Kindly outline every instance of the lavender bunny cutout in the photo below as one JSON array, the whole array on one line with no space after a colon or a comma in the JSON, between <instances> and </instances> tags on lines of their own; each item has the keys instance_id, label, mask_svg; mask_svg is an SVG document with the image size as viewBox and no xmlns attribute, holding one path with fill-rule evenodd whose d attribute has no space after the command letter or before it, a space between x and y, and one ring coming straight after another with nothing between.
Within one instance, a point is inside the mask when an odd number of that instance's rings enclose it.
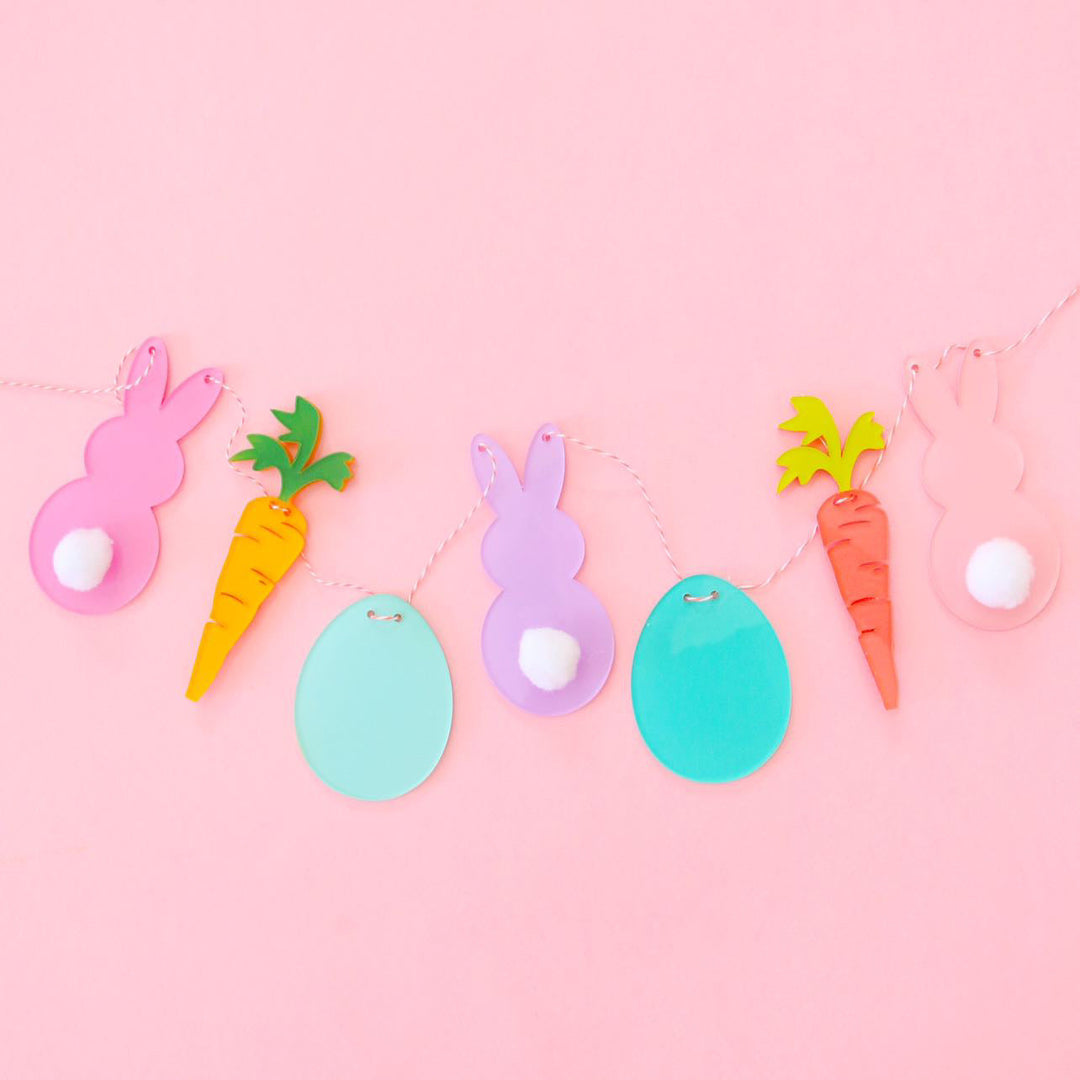
<instances>
[{"instance_id":1,"label":"lavender bunny cutout","mask_svg":"<svg viewBox=\"0 0 1080 1080\"><path fill-rule=\"evenodd\" d=\"M84 451L86 475L61 487L46 501L35 519L30 538L31 567L38 582L49 598L71 611L90 614L109 614L132 600L142 591L155 569L161 537L153 508L169 499L179 489L184 473L184 456L178 442L204 419L220 394L223 376L216 368L196 372L166 397L169 361L163 340L151 337L140 346L125 375L132 387L124 393L124 414L105 421L91 433Z\"/></svg>"},{"instance_id":2,"label":"lavender bunny cutout","mask_svg":"<svg viewBox=\"0 0 1080 1080\"><path fill-rule=\"evenodd\" d=\"M563 715L584 706L601 690L608 677L614 657L614 633L607 612L595 595L575 578L584 561L585 545L581 530L569 516L558 509L565 477L565 446L554 425L540 427L528 451L523 484L505 451L487 435L477 435L472 444L472 463L482 490L491 482L492 454L497 473L486 498L497 516L482 540L482 561L490 577L504 589L490 607L482 629L482 651L489 677L510 702L537 715Z\"/></svg>"}]
</instances>

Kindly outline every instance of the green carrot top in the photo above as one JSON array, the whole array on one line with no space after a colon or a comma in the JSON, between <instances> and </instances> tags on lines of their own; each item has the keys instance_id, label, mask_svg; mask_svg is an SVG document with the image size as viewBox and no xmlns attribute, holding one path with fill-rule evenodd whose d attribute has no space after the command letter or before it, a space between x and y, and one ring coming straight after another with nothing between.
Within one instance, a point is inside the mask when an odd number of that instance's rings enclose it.
<instances>
[{"instance_id":1,"label":"green carrot top","mask_svg":"<svg viewBox=\"0 0 1080 1080\"><path fill-rule=\"evenodd\" d=\"M855 462L866 450L883 450L885 446L884 431L871 412L858 416L844 442L829 410L818 397L793 397L791 401L797 415L779 425L781 429L803 434L802 445L786 450L776 462L786 470L779 483L778 491L783 491L795 478L802 484L808 483L818 471L824 471L833 477L842 492L852 489Z\"/></svg>"},{"instance_id":2,"label":"green carrot top","mask_svg":"<svg viewBox=\"0 0 1080 1080\"><path fill-rule=\"evenodd\" d=\"M258 434L248 435L250 448L233 455L231 461L250 461L255 470L277 469L281 477L280 499L290 502L303 488L322 480L340 492L353 477L352 466L355 460L351 454L339 452L314 460L320 435L321 417L319 410L307 400L298 396L295 401L294 411L271 410L286 430L276 438Z\"/></svg>"}]
</instances>

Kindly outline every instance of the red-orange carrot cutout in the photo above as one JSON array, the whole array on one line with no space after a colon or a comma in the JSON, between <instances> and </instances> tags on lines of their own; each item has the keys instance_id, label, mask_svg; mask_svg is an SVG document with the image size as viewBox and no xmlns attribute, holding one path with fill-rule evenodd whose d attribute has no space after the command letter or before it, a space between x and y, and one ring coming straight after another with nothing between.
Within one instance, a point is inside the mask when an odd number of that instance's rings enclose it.
<instances>
[{"instance_id":1,"label":"red-orange carrot cutout","mask_svg":"<svg viewBox=\"0 0 1080 1080\"><path fill-rule=\"evenodd\" d=\"M870 412L858 417L844 442L829 411L817 397L798 397L791 399L797 415L779 426L803 434L803 444L780 455L777 463L786 469L777 490L783 491L794 479L805 485L819 471L827 472L841 489L822 504L817 514L820 531L842 598L858 630L861 646L885 708L892 709L898 705L898 683L893 652L892 618L888 569L888 519L877 498L865 490L852 488L855 461L863 451L884 449L884 431Z\"/></svg>"}]
</instances>

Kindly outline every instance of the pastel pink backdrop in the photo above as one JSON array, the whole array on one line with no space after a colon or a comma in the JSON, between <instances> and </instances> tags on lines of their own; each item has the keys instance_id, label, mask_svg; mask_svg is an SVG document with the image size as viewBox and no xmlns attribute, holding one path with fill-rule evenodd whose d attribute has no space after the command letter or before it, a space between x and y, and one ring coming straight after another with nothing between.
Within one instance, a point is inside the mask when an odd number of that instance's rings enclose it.
<instances>
[{"instance_id":1,"label":"pastel pink backdrop","mask_svg":"<svg viewBox=\"0 0 1080 1080\"><path fill-rule=\"evenodd\" d=\"M290 714L296 677L315 635L353 598L292 573L199 707L182 694L231 528L252 488L221 464L236 413L226 397L187 443L187 482L161 511L162 559L146 593L115 617L80 618L50 604L30 577L26 538L43 499L80 471L84 437L115 408L109 401L0 391L3 746L0 756L0 1073L11 1078L666 1077L1067 1079L1080 1070L1077 988L1080 882L1077 437L1080 306L1002 366L1001 420L1025 445L1027 494L1049 513L1064 542L1061 587L1042 618L1008 635L974 631L941 609L927 576L927 546L938 511L919 486L926 433L907 423L874 486L891 516L901 710L884 715L819 549L758 597L789 651L795 699L789 737L766 769L733 787L694 787L653 761L633 725L628 676L638 629L671 580L650 522L628 476L571 448L565 506L587 532L584 581L612 611L618 652L609 686L584 712L554 721L516 712L484 677L479 630L494 591L478 560L486 513L437 566L417 600L447 650L457 698L445 760L422 789L391 805L351 803L320 785L301 759ZM164 334L176 377L220 365L261 427L299 391L324 406L326 446L356 451L360 476L346 494L310 493L311 555L320 570L400 592L476 495L468 443L486 429L518 457L542 420L627 455L649 480L683 568L757 578L803 536L823 489L774 496L788 395L823 394L845 422L867 407L888 417L900 399L903 357L973 336L1018 334L1080 276L1080 167L1075 4L643 3L6 3L0 9L0 374L103 386L127 346Z\"/></svg>"}]
</instances>

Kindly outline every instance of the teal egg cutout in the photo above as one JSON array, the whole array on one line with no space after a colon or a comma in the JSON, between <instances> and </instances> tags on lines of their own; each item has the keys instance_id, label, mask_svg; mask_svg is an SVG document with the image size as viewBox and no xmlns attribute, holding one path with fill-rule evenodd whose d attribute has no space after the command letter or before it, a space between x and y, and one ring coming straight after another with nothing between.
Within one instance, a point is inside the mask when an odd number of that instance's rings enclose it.
<instances>
[{"instance_id":1,"label":"teal egg cutout","mask_svg":"<svg viewBox=\"0 0 1080 1080\"><path fill-rule=\"evenodd\" d=\"M352 605L329 624L312 647L300 675L295 702L295 723L300 746L310 766L323 782L342 794L368 801L389 800L404 794L422 783L438 764L449 738L453 707L452 684L445 655L433 631L415 608L393 595L378 595Z\"/></svg>"},{"instance_id":2,"label":"teal egg cutout","mask_svg":"<svg viewBox=\"0 0 1080 1080\"><path fill-rule=\"evenodd\" d=\"M701 782L726 782L745 777L759 768L776 752L787 730L791 705L790 675L783 649L773 628L758 606L740 589L713 575L695 575L680 582L657 603L642 631L635 652L632 671L632 697L637 724L648 747L661 763L682 777ZM699 602L685 601L684 596L705 597L716 591L717 599Z\"/></svg>"}]
</instances>

